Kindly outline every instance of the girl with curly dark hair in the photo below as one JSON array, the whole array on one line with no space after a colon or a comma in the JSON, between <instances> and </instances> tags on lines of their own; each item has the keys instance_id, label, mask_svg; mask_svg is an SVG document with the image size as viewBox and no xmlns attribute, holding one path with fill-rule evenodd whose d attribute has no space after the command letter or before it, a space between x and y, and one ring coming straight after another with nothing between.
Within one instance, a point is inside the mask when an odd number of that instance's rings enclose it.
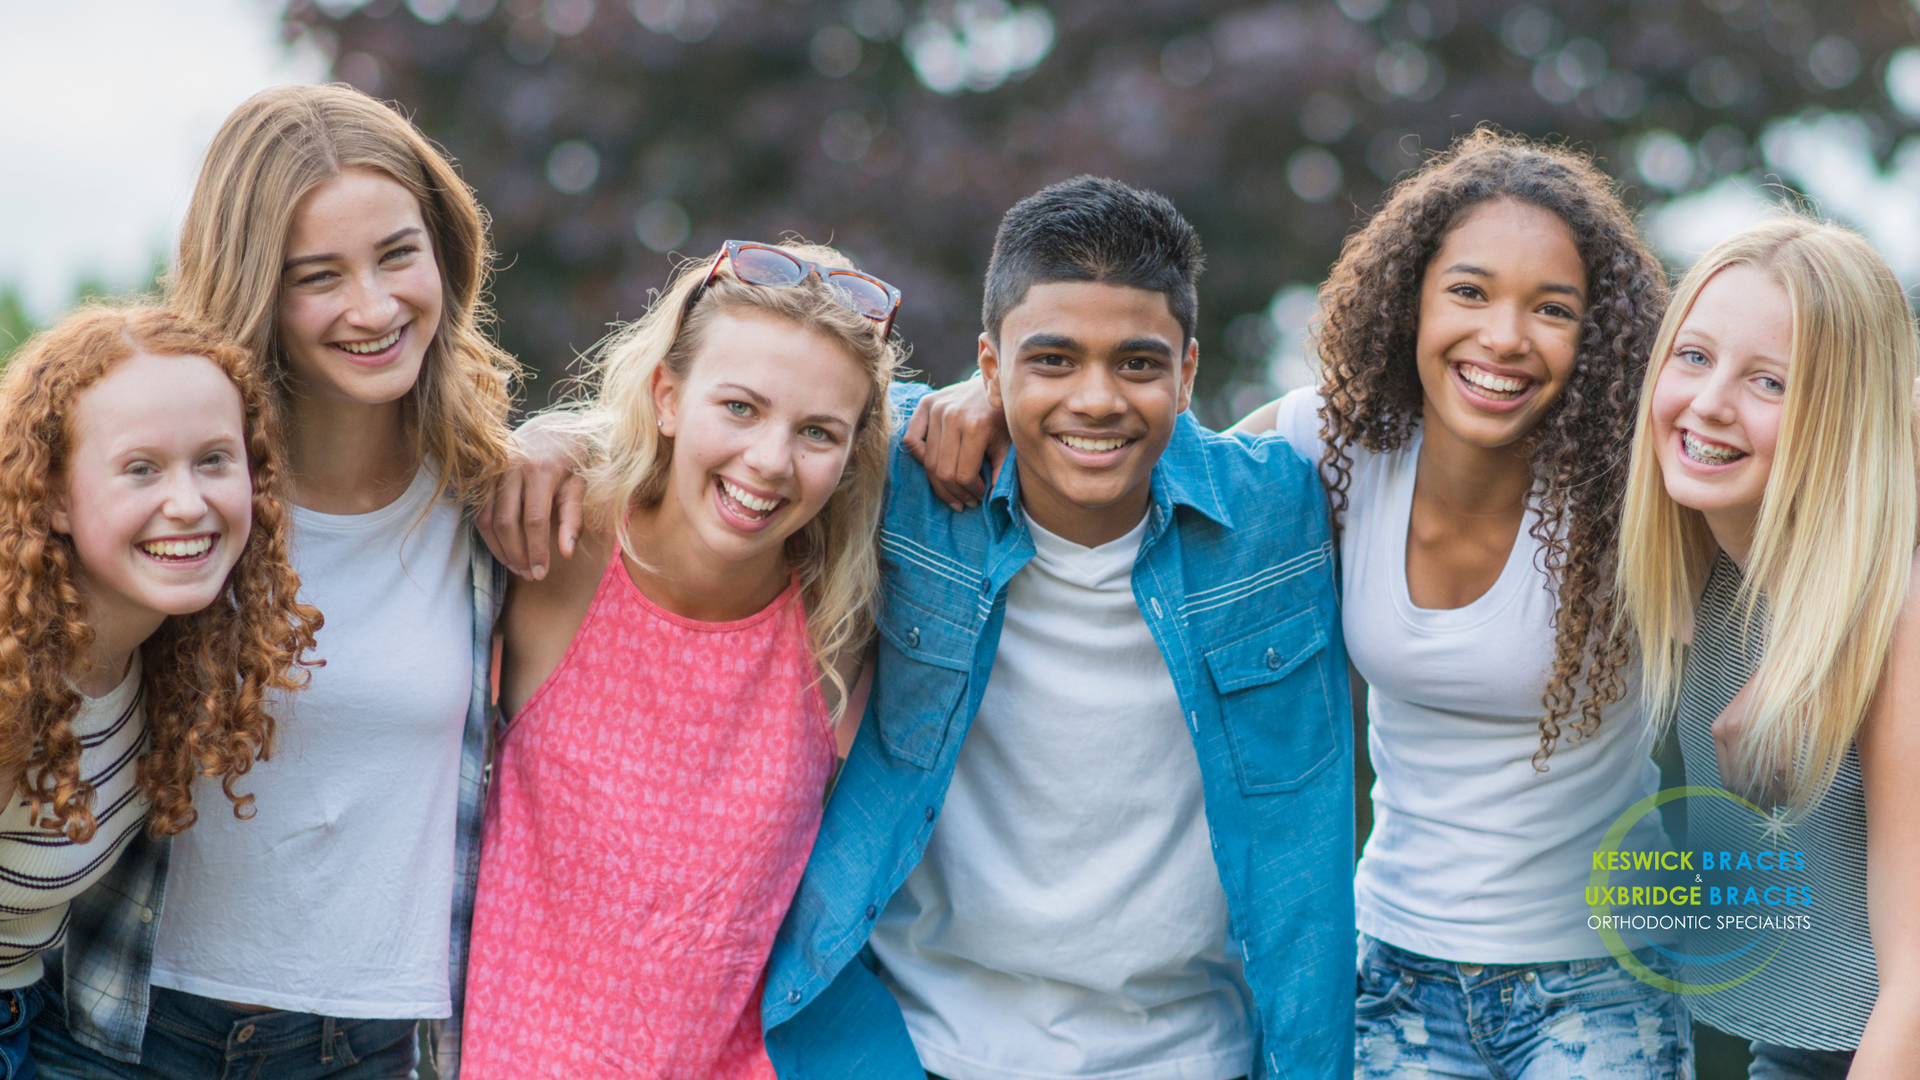
<instances>
[{"instance_id":1,"label":"girl with curly dark hair","mask_svg":"<svg viewBox=\"0 0 1920 1080\"><path fill-rule=\"evenodd\" d=\"M1607 828L1659 781L1611 590L1635 399L1666 298L1665 278L1607 177L1584 155L1481 128L1399 183L1367 225L1350 237L1321 294L1322 386L1294 392L1242 421L1240 431L1277 431L1322 468L1340 530L1346 647L1367 691L1375 824L1355 874L1360 941L1356 1076L1395 1076L1420 1062L1431 1076L1673 1077L1691 1056L1688 1016L1677 998L1633 980L1590 927L1582 890ZM1640 820L1622 850L1660 850L1666 843L1655 815ZM1569 1013L1567 1002L1597 994L1605 1001Z\"/></svg>"},{"instance_id":2,"label":"girl with curly dark hair","mask_svg":"<svg viewBox=\"0 0 1920 1080\"><path fill-rule=\"evenodd\" d=\"M278 497L272 396L245 351L177 314L155 307L86 308L25 345L0 382L0 779L0 995L11 1008L0 1021L0 1054L6 1076L32 1076L26 1056L27 1028L40 1004L41 954L64 943L70 901L107 874L140 833L174 836L194 823L193 787L198 776L217 779L237 818L251 817L253 800L233 785L273 748L275 722L265 708L268 692L302 685L301 655L313 646L319 614L295 600L298 582L288 562L286 513Z\"/></svg>"}]
</instances>

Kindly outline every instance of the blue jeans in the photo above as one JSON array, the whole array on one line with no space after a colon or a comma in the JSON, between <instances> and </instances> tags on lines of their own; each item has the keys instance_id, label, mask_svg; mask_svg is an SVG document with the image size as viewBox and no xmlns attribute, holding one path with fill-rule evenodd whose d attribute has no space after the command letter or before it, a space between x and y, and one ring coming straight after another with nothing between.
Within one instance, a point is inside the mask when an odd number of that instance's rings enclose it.
<instances>
[{"instance_id":1,"label":"blue jeans","mask_svg":"<svg viewBox=\"0 0 1920 1080\"><path fill-rule=\"evenodd\" d=\"M1526 965L1480 965L1439 960L1410 952L1361 934L1357 973L1355 1080L1380 1080L1410 1076L1488 1080L1692 1080L1693 1054L1690 1015L1679 997L1646 985L1609 958ZM1658 970L1665 964L1640 957Z\"/></svg>"},{"instance_id":2,"label":"blue jeans","mask_svg":"<svg viewBox=\"0 0 1920 1080\"><path fill-rule=\"evenodd\" d=\"M0 990L0 1003L4 1003L4 1009L0 1011L0 1080L35 1080L36 1064L30 1050L30 1031L35 1017L43 1008L43 999L37 985L16 990Z\"/></svg>"},{"instance_id":3,"label":"blue jeans","mask_svg":"<svg viewBox=\"0 0 1920 1080\"><path fill-rule=\"evenodd\" d=\"M1844 1080L1849 1070L1853 1056L1853 1052L1803 1049L1756 1041L1750 1047L1753 1058L1748 1074L1749 1080Z\"/></svg>"},{"instance_id":4,"label":"blue jeans","mask_svg":"<svg viewBox=\"0 0 1920 1080\"><path fill-rule=\"evenodd\" d=\"M248 1011L207 998L158 987L151 988L151 1007L138 1065L117 1061L76 1042L66 1030L64 1004L48 979L39 984L48 1002L33 1030L32 1044L42 1080L411 1080L417 1076L417 1020L346 1019L282 1011Z\"/></svg>"}]
</instances>

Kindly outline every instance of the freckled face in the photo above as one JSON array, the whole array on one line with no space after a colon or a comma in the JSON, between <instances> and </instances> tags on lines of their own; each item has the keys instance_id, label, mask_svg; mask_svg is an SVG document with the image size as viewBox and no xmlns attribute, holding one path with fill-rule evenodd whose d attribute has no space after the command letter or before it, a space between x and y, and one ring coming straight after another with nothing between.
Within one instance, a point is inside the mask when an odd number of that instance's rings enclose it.
<instances>
[{"instance_id":1,"label":"freckled face","mask_svg":"<svg viewBox=\"0 0 1920 1080\"><path fill-rule=\"evenodd\" d=\"M1651 433L1667 493L1680 504L1702 512L1713 534L1732 550L1746 549L1770 473L1791 366L1792 320L1790 300L1779 280L1757 268L1738 264L1719 271L1702 288L1675 335L1672 348L1659 367L1652 400Z\"/></svg>"},{"instance_id":2,"label":"freckled face","mask_svg":"<svg viewBox=\"0 0 1920 1080\"><path fill-rule=\"evenodd\" d=\"M860 363L835 339L771 316L725 314L713 320L684 380L676 381L663 368L655 375L654 398L663 433L673 439L670 490L660 515L663 526L685 528L712 557L731 565L783 559L784 542L820 512L841 482L873 384Z\"/></svg>"},{"instance_id":3,"label":"freckled face","mask_svg":"<svg viewBox=\"0 0 1920 1080\"><path fill-rule=\"evenodd\" d=\"M1425 398L1425 413L1461 441L1482 448L1508 446L1525 437L1548 411L1573 374L1586 298L1587 279L1571 230L1556 214L1529 204L1503 198L1476 206L1446 237L1424 273L1416 348L1417 366Z\"/></svg>"},{"instance_id":4,"label":"freckled face","mask_svg":"<svg viewBox=\"0 0 1920 1080\"><path fill-rule=\"evenodd\" d=\"M293 381L305 394L329 400L374 405L396 402L417 384L426 352L440 321L443 303L441 276L418 203L406 189L383 173L350 168L307 194L297 207L289 234L277 328Z\"/></svg>"},{"instance_id":5,"label":"freckled face","mask_svg":"<svg viewBox=\"0 0 1920 1080\"><path fill-rule=\"evenodd\" d=\"M244 444L244 413L238 390L219 367L203 357L158 356L142 353L127 359L77 397L69 420L72 444L51 517L54 530L71 538L80 562L76 575L96 627L106 620L127 619L156 628L166 616L199 611L217 599L247 542L251 526L252 486Z\"/></svg>"}]
</instances>

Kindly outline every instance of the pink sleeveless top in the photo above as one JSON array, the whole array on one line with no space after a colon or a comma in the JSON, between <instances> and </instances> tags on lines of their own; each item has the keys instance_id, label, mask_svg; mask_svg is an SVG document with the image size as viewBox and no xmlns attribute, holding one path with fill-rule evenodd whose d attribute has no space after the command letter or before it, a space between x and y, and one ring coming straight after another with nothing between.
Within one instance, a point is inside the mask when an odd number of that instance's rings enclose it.
<instances>
[{"instance_id":1,"label":"pink sleeveless top","mask_svg":"<svg viewBox=\"0 0 1920 1080\"><path fill-rule=\"evenodd\" d=\"M821 820L823 793L836 755L829 719L805 641L805 617L796 583L758 614L732 623L702 623L661 610L633 586L617 548L582 624L558 667L523 706L504 739L486 821L467 984L463 1072L467 1080L540 1076L774 1080L760 1023L762 977L774 937L796 888Z\"/></svg>"}]
</instances>

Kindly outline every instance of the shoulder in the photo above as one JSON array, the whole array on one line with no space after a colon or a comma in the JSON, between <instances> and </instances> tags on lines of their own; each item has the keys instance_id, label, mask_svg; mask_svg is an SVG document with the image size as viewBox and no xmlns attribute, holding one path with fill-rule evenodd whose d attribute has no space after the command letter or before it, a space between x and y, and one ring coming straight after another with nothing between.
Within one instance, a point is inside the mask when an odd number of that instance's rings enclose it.
<instances>
[{"instance_id":1,"label":"shoulder","mask_svg":"<svg viewBox=\"0 0 1920 1080\"><path fill-rule=\"evenodd\" d=\"M536 582L509 573L504 621L505 631L511 634L535 631L549 622L556 613L582 610L597 590L614 550L616 539L612 527L583 529L571 558L559 556L556 538L548 574ZM573 633L571 628L565 632L569 639Z\"/></svg>"}]
</instances>

